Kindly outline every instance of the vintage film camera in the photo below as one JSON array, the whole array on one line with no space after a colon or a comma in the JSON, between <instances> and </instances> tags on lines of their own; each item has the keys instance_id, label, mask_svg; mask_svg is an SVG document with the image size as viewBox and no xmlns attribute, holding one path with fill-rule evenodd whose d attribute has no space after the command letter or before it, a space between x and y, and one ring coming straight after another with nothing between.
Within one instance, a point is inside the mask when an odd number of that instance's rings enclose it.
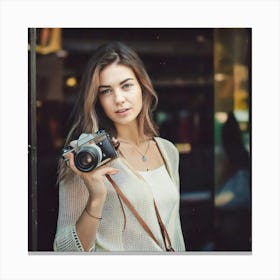
<instances>
[{"instance_id":1,"label":"vintage film camera","mask_svg":"<svg viewBox=\"0 0 280 280\"><path fill-rule=\"evenodd\" d=\"M113 159L119 156L115 148L111 138L108 133L103 130L99 130L93 134L88 134L84 133L80 135L79 139L77 141L77 147L67 146L63 148L62 156L66 161L65 155L71 152L75 153L74 154L74 162L77 169L83 172L89 172L99 166L103 164L105 160Z\"/></svg>"}]
</instances>

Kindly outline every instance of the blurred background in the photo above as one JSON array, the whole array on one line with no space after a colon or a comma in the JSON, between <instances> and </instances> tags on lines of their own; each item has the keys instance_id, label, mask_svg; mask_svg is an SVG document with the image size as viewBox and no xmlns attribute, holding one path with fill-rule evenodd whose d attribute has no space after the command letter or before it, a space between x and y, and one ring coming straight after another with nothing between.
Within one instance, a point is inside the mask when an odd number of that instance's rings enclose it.
<instances>
[{"instance_id":1,"label":"blurred background","mask_svg":"<svg viewBox=\"0 0 280 280\"><path fill-rule=\"evenodd\" d=\"M70 127L69 117L77 96L82 75L88 60L100 44L113 40L122 41L135 49L143 61L151 78L159 98L159 105L154 114L154 118L160 129L160 136L168 139L176 145L180 153L181 202L180 211L182 225L187 251L251 251L251 110L251 29L243 28L35 28L30 28L28 36L29 78L29 228L28 251L51 251L56 228L58 209L58 187L56 183L56 175L57 163L68 131Z\"/></svg>"}]
</instances>

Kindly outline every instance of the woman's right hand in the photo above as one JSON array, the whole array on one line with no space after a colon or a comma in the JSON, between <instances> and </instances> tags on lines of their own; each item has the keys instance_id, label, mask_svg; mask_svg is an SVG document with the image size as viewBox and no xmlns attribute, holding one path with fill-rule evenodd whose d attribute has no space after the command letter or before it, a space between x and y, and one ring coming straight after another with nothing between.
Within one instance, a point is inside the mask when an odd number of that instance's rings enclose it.
<instances>
[{"instance_id":1,"label":"woman's right hand","mask_svg":"<svg viewBox=\"0 0 280 280\"><path fill-rule=\"evenodd\" d=\"M74 154L71 152L64 156L68 159L68 166L76 175L80 176L88 190L89 194L89 197L87 202L82 213L76 223L76 230L82 245L85 251L89 251L93 245L96 239L97 230L98 230L99 221L102 217L102 213L107 194L107 189L104 183L104 176L107 174L116 174L119 170L105 165L103 165L89 172L82 172L76 168L74 161ZM73 147L72 143L69 144Z\"/></svg>"},{"instance_id":2,"label":"woman's right hand","mask_svg":"<svg viewBox=\"0 0 280 280\"><path fill-rule=\"evenodd\" d=\"M89 200L93 201L94 200L105 201L107 194L107 189L104 183L104 177L107 173L109 175L116 174L119 170L115 168L109 167L105 165L100 166L93 170L89 172L82 172L76 168L74 161L74 155L73 153L69 153L67 157L68 157L69 161L68 165L74 173L81 177L85 184L89 192Z\"/></svg>"}]
</instances>

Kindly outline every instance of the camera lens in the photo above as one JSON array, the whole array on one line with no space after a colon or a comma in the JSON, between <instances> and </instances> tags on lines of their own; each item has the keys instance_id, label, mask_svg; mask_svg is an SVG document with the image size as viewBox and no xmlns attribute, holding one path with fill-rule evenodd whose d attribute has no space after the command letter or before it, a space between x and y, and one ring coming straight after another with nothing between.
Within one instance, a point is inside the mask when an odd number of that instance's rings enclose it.
<instances>
[{"instance_id":1,"label":"camera lens","mask_svg":"<svg viewBox=\"0 0 280 280\"><path fill-rule=\"evenodd\" d=\"M74 158L76 168L83 172L88 172L92 170L97 166L100 161L101 163L102 155L100 148L96 146L88 146L79 150L79 151L75 156L75 160Z\"/></svg>"},{"instance_id":2,"label":"camera lens","mask_svg":"<svg viewBox=\"0 0 280 280\"><path fill-rule=\"evenodd\" d=\"M79 160L81 164L81 165L86 166L92 164L93 160L94 160L91 154L87 153L84 153L80 155Z\"/></svg>"}]
</instances>

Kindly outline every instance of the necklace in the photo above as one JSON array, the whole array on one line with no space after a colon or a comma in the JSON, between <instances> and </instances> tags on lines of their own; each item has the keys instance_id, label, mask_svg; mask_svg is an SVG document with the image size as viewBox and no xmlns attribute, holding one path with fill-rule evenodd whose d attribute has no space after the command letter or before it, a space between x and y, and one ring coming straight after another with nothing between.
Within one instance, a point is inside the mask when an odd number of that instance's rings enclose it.
<instances>
[{"instance_id":1,"label":"necklace","mask_svg":"<svg viewBox=\"0 0 280 280\"><path fill-rule=\"evenodd\" d=\"M148 143L145 153L143 154L139 151L136 149L136 150L142 157L142 161L145 162L148 160L147 156L146 155L149 149L150 143L150 141L148 141Z\"/></svg>"},{"instance_id":2,"label":"necklace","mask_svg":"<svg viewBox=\"0 0 280 280\"><path fill-rule=\"evenodd\" d=\"M141 158L143 162L145 162L149 159L148 158L146 155L149 149L150 143L149 139L148 142L146 150L145 150L144 154L135 147L135 151L141 155ZM118 141L123 142L125 143L132 144L127 141L121 140L120 140Z\"/></svg>"}]
</instances>

